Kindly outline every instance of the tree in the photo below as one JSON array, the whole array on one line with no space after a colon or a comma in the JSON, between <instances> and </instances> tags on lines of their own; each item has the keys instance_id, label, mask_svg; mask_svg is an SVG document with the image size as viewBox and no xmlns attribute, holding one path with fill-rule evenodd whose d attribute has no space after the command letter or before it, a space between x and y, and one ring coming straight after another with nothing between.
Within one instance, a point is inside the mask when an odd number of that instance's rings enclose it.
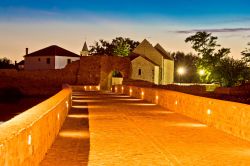
<instances>
[{"instance_id":1,"label":"tree","mask_svg":"<svg viewBox=\"0 0 250 166\"><path fill-rule=\"evenodd\" d=\"M14 68L14 66L11 62L11 60L5 57L4 58L0 58L0 69L7 69Z\"/></svg>"},{"instance_id":2,"label":"tree","mask_svg":"<svg viewBox=\"0 0 250 166\"><path fill-rule=\"evenodd\" d=\"M220 80L221 75L220 74L216 72L216 67L220 65L220 61L230 53L230 49L228 48L220 48L220 46L217 42L217 37L211 35L211 33L203 32L197 32L196 34L187 38L186 38L185 42L189 42L192 44L192 48L197 52L199 57L200 57L196 64L198 69L202 69L206 71L206 82L211 82L220 81L221 79Z\"/></svg>"},{"instance_id":3,"label":"tree","mask_svg":"<svg viewBox=\"0 0 250 166\"><path fill-rule=\"evenodd\" d=\"M124 57L129 55L130 51L130 45L124 41L122 41L120 42L115 44L115 47L113 49L113 54L117 56L122 56Z\"/></svg>"},{"instance_id":4,"label":"tree","mask_svg":"<svg viewBox=\"0 0 250 166\"><path fill-rule=\"evenodd\" d=\"M181 80L178 80L179 76L178 71L177 73L178 68L183 67L187 70L186 74L182 78L182 82L190 83L193 82L198 82L199 80L199 75L197 73L197 68L196 64L199 58L199 57L191 53L187 54L178 51L171 54L174 60L174 72L174 81L177 82Z\"/></svg>"},{"instance_id":5,"label":"tree","mask_svg":"<svg viewBox=\"0 0 250 166\"><path fill-rule=\"evenodd\" d=\"M241 55L243 55L243 58L242 59L247 62L250 62L250 48L245 48L245 50L241 52ZM250 42L246 45L250 46Z\"/></svg>"},{"instance_id":6,"label":"tree","mask_svg":"<svg viewBox=\"0 0 250 166\"><path fill-rule=\"evenodd\" d=\"M90 46L90 54L95 55L99 55L116 56L128 56L134 49L135 48L139 45L139 42L137 41L132 40L128 38L116 37L118 38L113 39L111 43L107 41L102 40L102 39L97 42L92 46Z\"/></svg>"},{"instance_id":7,"label":"tree","mask_svg":"<svg viewBox=\"0 0 250 166\"><path fill-rule=\"evenodd\" d=\"M217 73L221 76L220 79L221 79L220 82L222 82L222 85L228 87L235 86L239 81L243 81L245 79L246 75L245 75L247 70L248 70L246 62L245 62L242 60L236 60L232 58L228 57L226 57L220 60L220 65L216 67L216 73Z\"/></svg>"}]
</instances>

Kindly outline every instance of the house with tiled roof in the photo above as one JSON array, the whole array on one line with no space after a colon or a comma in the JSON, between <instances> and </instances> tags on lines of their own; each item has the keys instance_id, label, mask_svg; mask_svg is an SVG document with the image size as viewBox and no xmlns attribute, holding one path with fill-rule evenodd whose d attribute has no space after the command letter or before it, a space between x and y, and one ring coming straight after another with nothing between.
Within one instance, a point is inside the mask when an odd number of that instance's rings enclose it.
<instances>
[{"instance_id":1,"label":"house with tiled roof","mask_svg":"<svg viewBox=\"0 0 250 166\"><path fill-rule=\"evenodd\" d=\"M24 57L24 70L40 70L57 69L61 69L65 67L68 64L74 61L79 60L80 60L80 56L72 52L58 46L54 45L47 47L37 51L30 53L28 53L28 49L26 47L26 54Z\"/></svg>"},{"instance_id":2,"label":"house with tiled roof","mask_svg":"<svg viewBox=\"0 0 250 166\"><path fill-rule=\"evenodd\" d=\"M133 50L133 52L131 56L131 61L132 67L131 78L135 80L142 80L154 83L155 84L161 84L163 85L173 83L174 77L174 61L172 57L165 50L160 44L155 44L157 45L153 46L145 39Z\"/></svg>"}]
</instances>

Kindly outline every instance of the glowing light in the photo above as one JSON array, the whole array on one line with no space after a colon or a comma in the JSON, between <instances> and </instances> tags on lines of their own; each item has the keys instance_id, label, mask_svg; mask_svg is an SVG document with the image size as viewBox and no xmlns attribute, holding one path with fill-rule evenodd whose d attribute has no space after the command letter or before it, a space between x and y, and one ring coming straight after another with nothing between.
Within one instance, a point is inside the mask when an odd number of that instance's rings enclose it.
<instances>
[{"instance_id":1,"label":"glowing light","mask_svg":"<svg viewBox=\"0 0 250 166\"><path fill-rule=\"evenodd\" d=\"M124 87L122 85L122 90L124 90Z\"/></svg>"},{"instance_id":2,"label":"glowing light","mask_svg":"<svg viewBox=\"0 0 250 166\"><path fill-rule=\"evenodd\" d=\"M124 105L128 105L141 106L156 106L156 104L152 103L128 103Z\"/></svg>"},{"instance_id":3,"label":"glowing light","mask_svg":"<svg viewBox=\"0 0 250 166\"><path fill-rule=\"evenodd\" d=\"M74 138L78 138L76 139L82 138L80 139L87 138L89 137L89 134L86 132L80 131L61 131L59 134L59 136L63 137Z\"/></svg>"},{"instance_id":4,"label":"glowing light","mask_svg":"<svg viewBox=\"0 0 250 166\"><path fill-rule=\"evenodd\" d=\"M81 119L88 118L88 115L80 114L69 114L68 117L70 118L74 118Z\"/></svg>"},{"instance_id":5,"label":"glowing light","mask_svg":"<svg viewBox=\"0 0 250 166\"><path fill-rule=\"evenodd\" d=\"M141 92L141 95L144 96L144 92Z\"/></svg>"},{"instance_id":6,"label":"glowing light","mask_svg":"<svg viewBox=\"0 0 250 166\"><path fill-rule=\"evenodd\" d=\"M159 96L157 94L155 97L155 103L158 104L158 102Z\"/></svg>"},{"instance_id":7,"label":"glowing light","mask_svg":"<svg viewBox=\"0 0 250 166\"><path fill-rule=\"evenodd\" d=\"M65 102L67 109L69 106L68 101Z\"/></svg>"},{"instance_id":8,"label":"glowing light","mask_svg":"<svg viewBox=\"0 0 250 166\"><path fill-rule=\"evenodd\" d=\"M175 102L175 105L179 104L178 103L177 99Z\"/></svg>"},{"instance_id":9,"label":"glowing light","mask_svg":"<svg viewBox=\"0 0 250 166\"><path fill-rule=\"evenodd\" d=\"M115 92L117 92L117 87L115 87Z\"/></svg>"},{"instance_id":10,"label":"glowing light","mask_svg":"<svg viewBox=\"0 0 250 166\"><path fill-rule=\"evenodd\" d=\"M80 108L84 109L91 108L102 108L102 109L106 107L102 106L93 106L87 105L89 106L72 106L72 108Z\"/></svg>"},{"instance_id":11,"label":"glowing light","mask_svg":"<svg viewBox=\"0 0 250 166\"><path fill-rule=\"evenodd\" d=\"M85 85L84 88L85 92L87 88Z\"/></svg>"},{"instance_id":12,"label":"glowing light","mask_svg":"<svg viewBox=\"0 0 250 166\"><path fill-rule=\"evenodd\" d=\"M97 90L100 90L100 86L97 86Z\"/></svg>"},{"instance_id":13,"label":"glowing light","mask_svg":"<svg viewBox=\"0 0 250 166\"><path fill-rule=\"evenodd\" d=\"M209 114L210 116L212 112L209 108L207 111L208 116Z\"/></svg>"},{"instance_id":14,"label":"glowing light","mask_svg":"<svg viewBox=\"0 0 250 166\"><path fill-rule=\"evenodd\" d=\"M176 123L168 125L169 126L184 127L199 128L207 127L207 125L198 123Z\"/></svg>"},{"instance_id":15,"label":"glowing light","mask_svg":"<svg viewBox=\"0 0 250 166\"><path fill-rule=\"evenodd\" d=\"M133 93L132 89L129 90L130 96L132 96L132 91Z\"/></svg>"},{"instance_id":16,"label":"glowing light","mask_svg":"<svg viewBox=\"0 0 250 166\"><path fill-rule=\"evenodd\" d=\"M113 88L111 88L111 91L113 91Z\"/></svg>"},{"instance_id":17,"label":"glowing light","mask_svg":"<svg viewBox=\"0 0 250 166\"><path fill-rule=\"evenodd\" d=\"M199 71L199 75L201 76L205 75L205 71L202 69L200 70Z\"/></svg>"},{"instance_id":18,"label":"glowing light","mask_svg":"<svg viewBox=\"0 0 250 166\"><path fill-rule=\"evenodd\" d=\"M186 73L186 72L185 68L181 67L180 68L179 67L177 71L179 75L182 75Z\"/></svg>"},{"instance_id":19,"label":"glowing light","mask_svg":"<svg viewBox=\"0 0 250 166\"><path fill-rule=\"evenodd\" d=\"M92 88L90 85L89 87L90 91Z\"/></svg>"},{"instance_id":20,"label":"glowing light","mask_svg":"<svg viewBox=\"0 0 250 166\"><path fill-rule=\"evenodd\" d=\"M32 139L31 134L29 134L28 137L28 145L31 145Z\"/></svg>"},{"instance_id":21,"label":"glowing light","mask_svg":"<svg viewBox=\"0 0 250 166\"><path fill-rule=\"evenodd\" d=\"M57 117L59 121L60 118L60 114L58 112Z\"/></svg>"}]
</instances>

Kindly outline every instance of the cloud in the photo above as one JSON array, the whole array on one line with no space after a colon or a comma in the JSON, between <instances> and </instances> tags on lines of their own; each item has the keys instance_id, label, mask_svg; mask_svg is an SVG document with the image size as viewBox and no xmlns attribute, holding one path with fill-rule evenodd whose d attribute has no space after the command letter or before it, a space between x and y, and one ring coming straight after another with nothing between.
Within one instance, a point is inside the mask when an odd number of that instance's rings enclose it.
<instances>
[{"instance_id":1,"label":"cloud","mask_svg":"<svg viewBox=\"0 0 250 166\"><path fill-rule=\"evenodd\" d=\"M220 29L200 29L184 30L174 31L175 33L186 34L199 32L203 31L208 32L213 32L211 33L217 32L221 33L236 32L243 32L250 31L250 28L222 28Z\"/></svg>"}]
</instances>

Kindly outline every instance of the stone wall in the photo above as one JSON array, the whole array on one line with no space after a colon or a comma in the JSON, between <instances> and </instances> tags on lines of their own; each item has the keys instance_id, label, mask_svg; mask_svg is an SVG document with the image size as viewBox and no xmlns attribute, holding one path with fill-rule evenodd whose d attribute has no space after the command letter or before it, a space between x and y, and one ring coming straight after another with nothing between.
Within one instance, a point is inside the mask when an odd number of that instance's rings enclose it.
<instances>
[{"instance_id":1,"label":"stone wall","mask_svg":"<svg viewBox=\"0 0 250 166\"><path fill-rule=\"evenodd\" d=\"M0 125L0 166L15 166L22 165L29 166L38 165L40 161L44 158L45 154L52 144L58 133L68 113L68 110L71 106L71 88L65 88L52 97L45 101L35 106L21 114L6 122Z\"/></svg>"},{"instance_id":2,"label":"stone wall","mask_svg":"<svg viewBox=\"0 0 250 166\"><path fill-rule=\"evenodd\" d=\"M28 71L4 70L0 70L0 88L8 88L10 87L17 88L25 95L53 95L61 89L62 84L79 85L101 85L101 89L107 89L107 84L111 78L109 75L112 71L116 70L121 72L124 78L128 78L130 73L130 60L127 58L108 56L87 56L83 57L82 56L80 61L75 61L68 65L64 69L50 70L36 70Z\"/></svg>"},{"instance_id":3,"label":"stone wall","mask_svg":"<svg viewBox=\"0 0 250 166\"><path fill-rule=\"evenodd\" d=\"M250 105L220 100L202 97L186 94L180 92L172 91L161 89L150 88L146 88L131 86L124 86L119 85L113 87L113 91L119 93L123 93L137 98L141 98L149 102L157 104L167 109L187 116L193 119L195 119L210 126L214 127L225 132L246 140L250 141Z\"/></svg>"},{"instance_id":4,"label":"stone wall","mask_svg":"<svg viewBox=\"0 0 250 166\"><path fill-rule=\"evenodd\" d=\"M232 95L250 95L250 83L246 84L244 84L239 86L233 87L218 87L215 89L215 93L217 94Z\"/></svg>"}]
</instances>

